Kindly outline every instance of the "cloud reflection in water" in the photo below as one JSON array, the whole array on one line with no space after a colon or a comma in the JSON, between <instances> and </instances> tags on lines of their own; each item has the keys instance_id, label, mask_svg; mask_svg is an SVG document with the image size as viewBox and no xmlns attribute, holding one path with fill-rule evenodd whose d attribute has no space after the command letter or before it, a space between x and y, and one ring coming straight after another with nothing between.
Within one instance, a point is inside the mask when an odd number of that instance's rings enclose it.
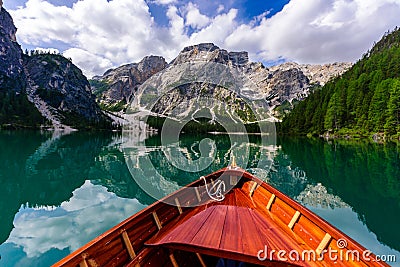
<instances>
[{"instance_id":1,"label":"cloud reflection in water","mask_svg":"<svg viewBox=\"0 0 400 267\"><path fill-rule=\"evenodd\" d=\"M91 182L87 180L81 187L73 191L73 195L69 201L65 201L58 207L21 207L14 220L14 228L5 244L14 244L14 249L21 248L28 258L40 257L44 254L55 249L60 250L68 249L71 252L77 249L95 237L126 218L146 207L136 199L126 199L118 197L114 193L108 192L106 188L100 185L95 185ZM6 260L4 253L2 263Z\"/></svg>"}]
</instances>

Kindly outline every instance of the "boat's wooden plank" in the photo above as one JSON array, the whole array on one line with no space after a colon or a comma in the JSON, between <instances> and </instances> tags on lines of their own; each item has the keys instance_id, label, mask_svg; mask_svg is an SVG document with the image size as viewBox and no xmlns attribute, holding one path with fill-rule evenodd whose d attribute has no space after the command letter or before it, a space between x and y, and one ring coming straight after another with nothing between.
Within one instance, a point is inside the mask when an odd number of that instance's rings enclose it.
<instances>
[{"instance_id":1,"label":"boat's wooden plank","mask_svg":"<svg viewBox=\"0 0 400 267\"><path fill-rule=\"evenodd\" d=\"M266 210L270 211L273 204L276 198L276 195L275 194L271 194L271 195L266 206Z\"/></svg>"},{"instance_id":2,"label":"boat's wooden plank","mask_svg":"<svg viewBox=\"0 0 400 267\"><path fill-rule=\"evenodd\" d=\"M138 263L141 267L149 266L154 267L172 267L172 265L166 252L163 248L151 247L153 248L145 248L138 254L136 258L128 263L125 267L137 267ZM111 265L103 265L106 266L113 266Z\"/></svg>"},{"instance_id":3,"label":"boat's wooden plank","mask_svg":"<svg viewBox=\"0 0 400 267\"><path fill-rule=\"evenodd\" d=\"M180 191L179 194L175 194L170 196L166 201L167 203L171 203L171 204L175 203L175 199L176 197L179 201L181 207L192 207L199 204L200 201L198 200L196 191L196 189L201 199L202 192L203 193L200 185L197 185L200 187L185 187L184 190Z\"/></svg>"},{"instance_id":4,"label":"boat's wooden plank","mask_svg":"<svg viewBox=\"0 0 400 267\"><path fill-rule=\"evenodd\" d=\"M118 237L110 242L105 244L101 247L99 247L95 250L88 252L89 255L91 259L95 261L98 265L102 266L106 265L104 264L109 261L111 257L107 256L110 255L118 255L121 250L125 250L123 253L124 255L128 255L127 251L126 251L121 239L122 238Z\"/></svg>"},{"instance_id":5,"label":"boat's wooden plank","mask_svg":"<svg viewBox=\"0 0 400 267\"><path fill-rule=\"evenodd\" d=\"M266 217L262 215L258 212L252 212L252 216L254 223L257 227L258 234L261 236L265 246L266 245L271 249L279 250L283 249L302 248L301 243L299 243L284 231L284 229L275 224L275 223L270 217Z\"/></svg>"},{"instance_id":6,"label":"boat's wooden plank","mask_svg":"<svg viewBox=\"0 0 400 267\"><path fill-rule=\"evenodd\" d=\"M194 188L197 199L199 203L202 201L200 193L198 187L196 187Z\"/></svg>"},{"instance_id":7,"label":"boat's wooden plank","mask_svg":"<svg viewBox=\"0 0 400 267\"><path fill-rule=\"evenodd\" d=\"M110 260L104 263L105 264L100 266L122 266L124 265L131 260L131 258L127 256L127 255L124 251L120 251L119 253L110 258ZM136 267L143 267L141 266L133 266ZM94 266L96 266L95 264Z\"/></svg>"},{"instance_id":8,"label":"boat's wooden plank","mask_svg":"<svg viewBox=\"0 0 400 267\"><path fill-rule=\"evenodd\" d=\"M274 203L271 207L270 209L271 213L275 214L284 224L288 225L290 222L295 212L292 208L290 211L290 213L289 213L287 208L287 204L277 197L276 196Z\"/></svg>"},{"instance_id":9,"label":"boat's wooden plank","mask_svg":"<svg viewBox=\"0 0 400 267\"><path fill-rule=\"evenodd\" d=\"M296 212L293 216L289 224L288 225L289 229L292 229L294 225L297 221L299 218L301 214L299 211L296 211Z\"/></svg>"},{"instance_id":10,"label":"boat's wooden plank","mask_svg":"<svg viewBox=\"0 0 400 267\"><path fill-rule=\"evenodd\" d=\"M270 198L273 193L272 193L263 187L262 184L259 186L258 186L257 190L254 192L253 197L260 205L265 207L269 201Z\"/></svg>"},{"instance_id":11,"label":"boat's wooden plank","mask_svg":"<svg viewBox=\"0 0 400 267\"><path fill-rule=\"evenodd\" d=\"M275 201L274 205L278 206L283 212L283 213L287 215L285 217L282 221L287 224L290 222L291 218L293 217L297 210L296 210L288 204L288 203L277 197ZM289 220L289 222L286 223L287 220Z\"/></svg>"},{"instance_id":12,"label":"boat's wooden plank","mask_svg":"<svg viewBox=\"0 0 400 267\"><path fill-rule=\"evenodd\" d=\"M330 242L332 238L330 234L326 233L324 237L319 244L316 250L315 250L318 256L322 254L321 253L327 246Z\"/></svg>"},{"instance_id":13,"label":"boat's wooden plank","mask_svg":"<svg viewBox=\"0 0 400 267\"><path fill-rule=\"evenodd\" d=\"M151 237L155 235L158 231L158 229L154 222L154 220L151 213L144 216L143 216L142 220L135 225L131 227L127 227L127 233L132 243L133 248L135 251L139 251L143 248L143 244Z\"/></svg>"},{"instance_id":14,"label":"boat's wooden plank","mask_svg":"<svg viewBox=\"0 0 400 267\"><path fill-rule=\"evenodd\" d=\"M201 267L207 267L207 266L203 258L200 253L195 253L201 265Z\"/></svg>"},{"instance_id":15,"label":"boat's wooden plank","mask_svg":"<svg viewBox=\"0 0 400 267\"><path fill-rule=\"evenodd\" d=\"M144 243L156 234L159 230L152 213L148 213L142 218L141 222L140 222L126 230L132 242L133 248L136 252L142 249ZM179 215L179 211L172 206L161 202L161 206L154 209L160 222L161 226L168 225L172 220L176 220Z\"/></svg>"},{"instance_id":16,"label":"boat's wooden plank","mask_svg":"<svg viewBox=\"0 0 400 267\"><path fill-rule=\"evenodd\" d=\"M196 234L190 242L195 245L198 244L202 246L207 247L218 248L220 243L224 227L224 224L227 212L227 206L218 205L207 208L212 210L210 216L209 216Z\"/></svg>"},{"instance_id":17,"label":"boat's wooden plank","mask_svg":"<svg viewBox=\"0 0 400 267\"><path fill-rule=\"evenodd\" d=\"M178 216L179 216L179 212L174 206L167 204L165 204L161 206L157 209L154 211L156 212L162 226L167 225L170 221ZM169 203L174 203L174 200L173 200Z\"/></svg>"},{"instance_id":18,"label":"boat's wooden plank","mask_svg":"<svg viewBox=\"0 0 400 267\"><path fill-rule=\"evenodd\" d=\"M200 206L192 209L192 210L178 218L176 222L172 222L161 230L157 235L150 239L145 243L148 245L154 245L166 243L172 240L179 242L185 243L190 242L211 214L212 209L207 209L206 210L204 206Z\"/></svg>"},{"instance_id":19,"label":"boat's wooden plank","mask_svg":"<svg viewBox=\"0 0 400 267\"><path fill-rule=\"evenodd\" d=\"M121 259L122 259L126 262L128 259L128 253L123 243L121 235L116 235L113 239L108 242L104 243L100 246L95 249L88 250L85 254L86 262L91 266L104 266L113 259L115 255L120 255Z\"/></svg>"},{"instance_id":20,"label":"boat's wooden plank","mask_svg":"<svg viewBox=\"0 0 400 267\"><path fill-rule=\"evenodd\" d=\"M132 246L132 244L128 236L128 235L124 229L121 233L124 243L125 246L131 259L134 259L136 256L136 254Z\"/></svg>"},{"instance_id":21,"label":"boat's wooden plank","mask_svg":"<svg viewBox=\"0 0 400 267\"><path fill-rule=\"evenodd\" d=\"M279 218L263 209L258 209L256 212L260 214L259 218L261 218L256 223L261 225L264 224L269 230L273 232L274 233L269 236L285 236L291 239L296 244L291 246L295 247L303 248L301 249L303 250L308 250L313 249L307 245L302 238L297 235L282 222ZM278 242L272 242L278 246L276 247L285 247L285 245L280 244L280 243L279 239ZM278 232L280 233L275 233Z\"/></svg>"},{"instance_id":22,"label":"boat's wooden plank","mask_svg":"<svg viewBox=\"0 0 400 267\"><path fill-rule=\"evenodd\" d=\"M82 258L84 259L80 262L79 267L88 267L88 264L85 258Z\"/></svg>"},{"instance_id":23,"label":"boat's wooden plank","mask_svg":"<svg viewBox=\"0 0 400 267\"><path fill-rule=\"evenodd\" d=\"M252 197L254 193L254 192L258 186L257 182L255 181L253 181L250 189L249 196Z\"/></svg>"},{"instance_id":24,"label":"boat's wooden plank","mask_svg":"<svg viewBox=\"0 0 400 267\"><path fill-rule=\"evenodd\" d=\"M238 218L239 216L238 222L241 226L243 250L243 254L252 255L256 256L255 252L259 251L259 250L264 248L264 241L260 235L256 234L257 230L252 219L251 210L248 208L241 207L243 208L238 208Z\"/></svg>"},{"instance_id":25,"label":"boat's wooden plank","mask_svg":"<svg viewBox=\"0 0 400 267\"><path fill-rule=\"evenodd\" d=\"M239 222L239 216L237 211L237 207L232 206L228 206L227 209L226 219L224 223L223 234L221 238L220 249L235 251L239 253L243 253L242 233L241 224L237 222Z\"/></svg>"},{"instance_id":26,"label":"boat's wooden plank","mask_svg":"<svg viewBox=\"0 0 400 267\"><path fill-rule=\"evenodd\" d=\"M253 201L249 196L249 195L244 192L244 191L240 189L236 189L235 192L235 194L236 206L240 207L244 207L253 208L255 207L255 203Z\"/></svg>"},{"instance_id":27,"label":"boat's wooden plank","mask_svg":"<svg viewBox=\"0 0 400 267\"><path fill-rule=\"evenodd\" d=\"M297 223L295 224L293 228L293 232L302 238L306 244L307 243L312 249L317 249L320 243L320 242L324 237L326 233L326 232L322 231L316 224L304 216L300 216Z\"/></svg>"},{"instance_id":28,"label":"boat's wooden plank","mask_svg":"<svg viewBox=\"0 0 400 267\"><path fill-rule=\"evenodd\" d=\"M179 213L180 214L182 214L183 213L180 202L179 201L179 200L177 196L174 200Z\"/></svg>"},{"instance_id":29,"label":"boat's wooden plank","mask_svg":"<svg viewBox=\"0 0 400 267\"><path fill-rule=\"evenodd\" d=\"M174 252L170 252L169 256L171 263L172 263L173 267L179 267L178 263L177 262L173 253Z\"/></svg>"},{"instance_id":30,"label":"boat's wooden plank","mask_svg":"<svg viewBox=\"0 0 400 267\"><path fill-rule=\"evenodd\" d=\"M200 213L197 209L194 213L195 215L187 220L185 223L180 225L179 230L177 227L177 231L173 231L175 232L168 237L172 239L176 237L176 240L181 240L181 242L186 243L192 242L193 239L203 226L211 215L212 213L212 209L208 208L200 207L195 208L201 210Z\"/></svg>"},{"instance_id":31,"label":"boat's wooden plank","mask_svg":"<svg viewBox=\"0 0 400 267\"><path fill-rule=\"evenodd\" d=\"M154 221L159 231L162 227L162 225L156 211L153 211L152 214Z\"/></svg>"}]
</instances>

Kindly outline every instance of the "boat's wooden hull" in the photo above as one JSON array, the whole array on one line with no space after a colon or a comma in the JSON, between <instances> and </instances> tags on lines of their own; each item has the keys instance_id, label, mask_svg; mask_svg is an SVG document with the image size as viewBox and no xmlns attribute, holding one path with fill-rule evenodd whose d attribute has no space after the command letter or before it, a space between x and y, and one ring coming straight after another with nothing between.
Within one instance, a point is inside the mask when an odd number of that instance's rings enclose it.
<instances>
[{"instance_id":1,"label":"boat's wooden hull","mask_svg":"<svg viewBox=\"0 0 400 267\"><path fill-rule=\"evenodd\" d=\"M209 185L216 179L224 181L226 185L234 186L225 196L224 201L213 201L208 195L204 187L204 182L200 179L148 207L119 224L60 261L53 266L197 266L216 266L221 257L245 263L249 266L389 266L385 263L374 261L374 255L363 256L365 248L307 209L266 183L239 168L226 168L204 177ZM337 250L337 260L333 259L324 254L325 250ZM315 251L315 260L312 255L302 260L302 251ZM297 251L301 258L292 260L289 256L289 251ZM338 248L338 240L345 240L348 244L342 248ZM287 255L278 255L278 250L284 250ZM275 249L274 255L265 255L266 248L269 254ZM355 252L359 252L359 258L354 258ZM176 203L174 206L166 203ZM298 254L291 254L294 258ZM260 256L266 258L260 260Z\"/></svg>"}]
</instances>

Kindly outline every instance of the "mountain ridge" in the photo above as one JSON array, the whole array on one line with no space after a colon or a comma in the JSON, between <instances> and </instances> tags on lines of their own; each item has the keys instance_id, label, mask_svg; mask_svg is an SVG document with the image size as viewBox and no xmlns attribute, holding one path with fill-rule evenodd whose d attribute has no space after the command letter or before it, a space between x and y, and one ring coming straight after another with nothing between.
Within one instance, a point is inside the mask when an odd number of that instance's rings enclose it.
<instances>
[{"instance_id":1,"label":"mountain ridge","mask_svg":"<svg viewBox=\"0 0 400 267\"><path fill-rule=\"evenodd\" d=\"M71 130L75 128L83 129L94 128L112 128L111 121L99 108L91 91L89 83L81 70L70 61L62 56L49 53L40 53L34 50L29 54L24 54L16 38L16 29L12 17L2 6L0 12L0 93L1 97L0 110L0 127L14 128L27 127L37 128L41 127L52 128L56 130Z\"/></svg>"},{"instance_id":2,"label":"mountain ridge","mask_svg":"<svg viewBox=\"0 0 400 267\"><path fill-rule=\"evenodd\" d=\"M237 68L248 77L255 85L259 87L257 94L265 94L274 115L281 116L293 107L293 102L300 101L306 97L314 86L324 84L331 78L340 75L346 70L351 67L352 63L334 63L322 65L299 64L295 63L288 63L268 68L259 62L250 62L248 52L244 51L236 52L228 51L219 47L212 43L203 43L184 47L178 55L168 65L163 57L158 57L159 60L164 59L165 64L154 69L152 75L147 75L149 79L154 74L164 70L169 67L188 63L192 64L204 62L213 62L225 65L231 68ZM124 110L127 106L128 99L132 99L135 95L137 88L144 82L134 83L129 83L128 80L135 80L122 73L127 69L121 69L122 66L111 70L107 70L103 75L95 76L91 81L94 92L97 92L97 100L102 106L111 111L117 111ZM112 97L117 92L124 92L130 97L125 97L124 103L121 103L122 97ZM135 65L140 63L123 65L135 69ZM279 109L284 104L285 108ZM113 76L109 75L113 72Z\"/></svg>"}]
</instances>

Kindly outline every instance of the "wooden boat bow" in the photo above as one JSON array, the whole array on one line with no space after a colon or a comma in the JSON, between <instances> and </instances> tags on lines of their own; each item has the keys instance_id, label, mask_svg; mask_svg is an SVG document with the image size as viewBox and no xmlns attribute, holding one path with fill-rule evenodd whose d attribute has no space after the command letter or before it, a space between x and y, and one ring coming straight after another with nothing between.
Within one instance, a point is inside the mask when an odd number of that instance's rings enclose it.
<instances>
[{"instance_id":1,"label":"wooden boat bow","mask_svg":"<svg viewBox=\"0 0 400 267\"><path fill-rule=\"evenodd\" d=\"M196 181L155 203L124 221L54 265L55 266L168 266L214 266L222 258L247 263L247 266L390 266L383 262L374 261L374 255L370 254L367 258L351 258L344 260L321 257L328 250L336 250L344 255L349 251L363 253L366 249L330 224L284 194L241 168L234 166L229 166ZM209 189L203 183L214 184L220 181L227 189L223 199L216 201L209 196ZM301 255L305 251L315 252L315 259L306 260L290 259L287 255L293 250ZM338 247L338 240L346 240L347 247ZM286 251L286 257L282 258L277 251ZM272 250L276 253L269 254Z\"/></svg>"}]
</instances>

